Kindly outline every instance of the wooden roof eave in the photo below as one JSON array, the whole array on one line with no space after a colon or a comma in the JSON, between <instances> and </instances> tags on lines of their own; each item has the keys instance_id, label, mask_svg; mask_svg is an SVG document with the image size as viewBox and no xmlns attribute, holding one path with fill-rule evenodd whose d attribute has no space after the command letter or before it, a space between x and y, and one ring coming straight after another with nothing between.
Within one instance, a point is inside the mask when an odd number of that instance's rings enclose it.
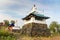
<instances>
[{"instance_id":1,"label":"wooden roof eave","mask_svg":"<svg viewBox=\"0 0 60 40\"><path fill-rule=\"evenodd\" d=\"M26 20L31 17L32 17L32 14L27 15L25 18L21 18L24 20L26 19Z\"/></svg>"},{"instance_id":2,"label":"wooden roof eave","mask_svg":"<svg viewBox=\"0 0 60 40\"><path fill-rule=\"evenodd\" d=\"M36 18L37 17L47 19L51 18L49 17L40 17L33 14L30 14L28 15L24 18L21 19L26 20L27 20L33 16ZM31 15L32 15L32 16L31 17Z\"/></svg>"}]
</instances>

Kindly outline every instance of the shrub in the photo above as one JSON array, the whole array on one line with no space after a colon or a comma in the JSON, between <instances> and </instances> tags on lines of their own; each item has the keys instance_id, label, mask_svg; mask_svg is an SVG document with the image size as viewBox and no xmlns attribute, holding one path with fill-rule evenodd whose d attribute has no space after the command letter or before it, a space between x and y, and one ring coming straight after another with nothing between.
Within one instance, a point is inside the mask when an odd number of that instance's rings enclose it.
<instances>
[{"instance_id":1,"label":"shrub","mask_svg":"<svg viewBox=\"0 0 60 40\"><path fill-rule=\"evenodd\" d=\"M8 31L4 30L0 30L0 40L16 40L16 39L14 35Z\"/></svg>"}]
</instances>

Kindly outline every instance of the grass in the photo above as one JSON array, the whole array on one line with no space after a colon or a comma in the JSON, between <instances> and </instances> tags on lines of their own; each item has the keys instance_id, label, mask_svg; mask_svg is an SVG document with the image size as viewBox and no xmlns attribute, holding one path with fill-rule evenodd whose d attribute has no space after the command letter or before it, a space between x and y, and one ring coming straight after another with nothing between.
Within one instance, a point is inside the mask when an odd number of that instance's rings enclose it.
<instances>
[{"instance_id":1,"label":"grass","mask_svg":"<svg viewBox=\"0 0 60 40\"><path fill-rule=\"evenodd\" d=\"M37 37L33 37L26 35L28 36L24 35L20 35L20 33L13 33L13 34L8 31L4 29L0 30L0 40L60 40L60 34L56 33L51 35L53 36L45 37L41 37L43 36Z\"/></svg>"},{"instance_id":2,"label":"grass","mask_svg":"<svg viewBox=\"0 0 60 40\"><path fill-rule=\"evenodd\" d=\"M15 36L13 35L15 34L10 33L8 30L2 29L0 31L0 40L16 40Z\"/></svg>"},{"instance_id":3,"label":"grass","mask_svg":"<svg viewBox=\"0 0 60 40\"><path fill-rule=\"evenodd\" d=\"M20 36L19 40L60 40L60 36L56 36L50 37L35 37L23 36L22 37Z\"/></svg>"}]
</instances>

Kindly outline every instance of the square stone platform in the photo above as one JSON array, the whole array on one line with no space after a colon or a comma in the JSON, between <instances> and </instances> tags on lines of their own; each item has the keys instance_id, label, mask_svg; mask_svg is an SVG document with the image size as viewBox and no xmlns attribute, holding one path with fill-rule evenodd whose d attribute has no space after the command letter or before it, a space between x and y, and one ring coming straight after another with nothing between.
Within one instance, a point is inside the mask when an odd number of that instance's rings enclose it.
<instances>
[{"instance_id":1,"label":"square stone platform","mask_svg":"<svg viewBox=\"0 0 60 40\"><path fill-rule=\"evenodd\" d=\"M47 24L43 24L35 23L28 23L30 24L25 24L22 28L22 34L32 36L50 36L50 30L47 28Z\"/></svg>"}]
</instances>

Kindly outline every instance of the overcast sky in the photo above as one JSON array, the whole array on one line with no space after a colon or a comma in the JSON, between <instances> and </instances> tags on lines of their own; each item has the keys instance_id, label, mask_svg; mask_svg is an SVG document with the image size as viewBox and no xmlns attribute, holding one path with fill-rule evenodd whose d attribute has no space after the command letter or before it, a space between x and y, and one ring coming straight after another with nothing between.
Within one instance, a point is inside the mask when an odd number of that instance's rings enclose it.
<instances>
[{"instance_id":1,"label":"overcast sky","mask_svg":"<svg viewBox=\"0 0 60 40\"><path fill-rule=\"evenodd\" d=\"M58 21L56 22L60 23L60 0L0 0L0 21L7 19L8 20L15 20L16 21L17 19L17 25L21 25L19 26L23 25L23 21L22 18L26 16L33 6L35 4L37 8L39 11L44 10L44 13L45 15L50 17L51 18L47 20L47 23L49 26L50 22L54 21Z\"/></svg>"}]
</instances>

